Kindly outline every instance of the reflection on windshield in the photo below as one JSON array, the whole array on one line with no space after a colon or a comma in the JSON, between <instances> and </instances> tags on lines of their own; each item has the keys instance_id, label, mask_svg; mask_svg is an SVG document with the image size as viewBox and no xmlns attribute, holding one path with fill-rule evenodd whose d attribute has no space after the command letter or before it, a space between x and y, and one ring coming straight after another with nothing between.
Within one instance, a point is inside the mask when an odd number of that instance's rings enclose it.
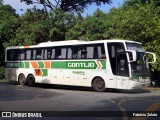
<instances>
[{"instance_id":1,"label":"reflection on windshield","mask_svg":"<svg viewBox=\"0 0 160 120\"><path fill-rule=\"evenodd\" d=\"M129 63L131 64L132 75L133 74L139 74L141 76L149 76L149 67L148 60L146 56L145 51L142 45L137 43L132 43L126 42L126 46L128 50L135 50L137 53L137 61Z\"/></svg>"},{"instance_id":2,"label":"reflection on windshield","mask_svg":"<svg viewBox=\"0 0 160 120\"><path fill-rule=\"evenodd\" d=\"M145 56L145 53L143 53L137 52L137 61L133 62L131 62L132 73L140 73L142 75L148 75L149 73L148 74L149 70L148 72L149 67L147 59Z\"/></svg>"},{"instance_id":3,"label":"reflection on windshield","mask_svg":"<svg viewBox=\"0 0 160 120\"><path fill-rule=\"evenodd\" d=\"M142 45L137 43L134 43L126 42L127 49L130 50L134 50L138 52L145 52L145 51Z\"/></svg>"}]
</instances>

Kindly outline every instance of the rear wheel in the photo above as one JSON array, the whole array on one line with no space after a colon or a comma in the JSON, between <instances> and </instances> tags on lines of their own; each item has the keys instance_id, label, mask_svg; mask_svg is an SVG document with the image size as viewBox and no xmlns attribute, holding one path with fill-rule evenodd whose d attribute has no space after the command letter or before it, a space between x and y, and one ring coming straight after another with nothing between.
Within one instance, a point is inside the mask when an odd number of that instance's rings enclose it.
<instances>
[{"instance_id":1,"label":"rear wheel","mask_svg":"<svg viewBox=\"0 0 160 120\"><path fill-rule=\"evenodd\" d=\"M105 83L103 79L101 78L95 78L92 84L93 89L98 92L104 92L106 90L105 85Z\"/></svg>"},{"instance_id":2,"label":"rear wheel","mask_svg":"<svg viewBox=\"0 0 160 120\"><path fill-rule=\"evenodd\" d=\"M33 87L35 84L35 77L33 75L29 75L27 78L27 83L28 85Z\"/></svg>"},{"instance_id":3,"label":"rear wheel","mask_svg":"<svg viewBox=\"0 0 160 120\"><path fill-rule=\"evenodd\" d=\"M18 78L18 83L21 85L26 85L26 78L24 74L20 74Z\"/></svg>"}]
</instances>

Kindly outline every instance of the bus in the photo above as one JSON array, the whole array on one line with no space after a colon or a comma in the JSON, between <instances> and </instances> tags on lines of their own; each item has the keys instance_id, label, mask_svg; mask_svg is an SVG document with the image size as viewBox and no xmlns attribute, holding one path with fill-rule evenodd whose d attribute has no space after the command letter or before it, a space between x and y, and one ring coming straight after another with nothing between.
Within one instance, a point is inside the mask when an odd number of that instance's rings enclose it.
<instances>
[{"instance_id":1,"label":"bus","mask_svg":"<svg viewBox=\"0 0 160 120\"><path fill-rule=\"evenodd\" d=\"M154 53L145 51L141 43L133 41L125 40L102 40L90 41L72 40L67 41L51 42L44 42L36 45L26 46L15 46L6 48L5 61L5 76L7 80L12 81L17 81L21 85L26 85L33 86L37 83L51 84L62 85L77 86L92 87L95 91L100 92L104 92L107 88L114 89L125 89L129 90L134 89L140 89L149 85L150 83L150 69L149 64L156 62L156 57Z\"/></svg>"}]
</instances>

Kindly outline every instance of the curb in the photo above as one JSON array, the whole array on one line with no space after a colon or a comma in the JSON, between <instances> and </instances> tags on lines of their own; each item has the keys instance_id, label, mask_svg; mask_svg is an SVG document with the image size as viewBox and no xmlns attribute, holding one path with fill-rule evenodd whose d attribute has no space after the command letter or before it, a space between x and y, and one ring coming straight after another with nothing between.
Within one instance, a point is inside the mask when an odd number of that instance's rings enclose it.
<instances>
[{"instance_id":1,"label":"curb","mask_svg":"<svg viewBox=\"0 0 160 120\"><path fill-rule=\"evenodd\" d=\"M1 82L5 83L3 82L10 82L7 80L0 80L0 84Z\"/></svg>"}]
</instances>

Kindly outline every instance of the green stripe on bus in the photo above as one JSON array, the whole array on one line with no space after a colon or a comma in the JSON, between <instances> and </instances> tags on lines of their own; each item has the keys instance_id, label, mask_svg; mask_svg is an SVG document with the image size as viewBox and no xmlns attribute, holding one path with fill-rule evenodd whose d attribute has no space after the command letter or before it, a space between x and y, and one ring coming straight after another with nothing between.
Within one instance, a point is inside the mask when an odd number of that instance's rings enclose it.
<instances>
[{"instance_id":1,"label":"green stripe on bus","mask_svg":"<svg viewBox=\"0 0 160 120\"><path fill-rule=\"evenodd\" d=\"M66 68L66 61L52 61L51 64L51 68Z\"/></svg>"},{"instance_id":2,"label":"green stripe on bus","mask_svg":"<svg viewBox=\"0 0 160 120\"><path fill-rule=\"evenodd\" d=\"M41 69L42 73L43 73L42 76L48 76L48 69Z\"/></svg>"},{"instance_id":3,"label":"green stripe on bus","mask_svg":"<svg viewBox=\"0 0 160 120\"><path fill-rule=\"evenodd\" d=\"M43 62L37 62L39 66L37 67L40 68L44 68L44 66L45 66Z\"/></svg>"},{"instance_id":4,"label":"green stripe on bus","mask_svg":"<svg viewBox=\"0 0 160 120\"><path fill-rule=\"evenodd\" d=\"M72 69L106 69L106 61L105 60L101 60L100 62L99 60L99 63L95 61L52 61L51 64L51 68L57 68Z\"/></svg>"},{"instance_id":5,"label":"green stripe on bus","mask_svg":"<svg viewBox=\"0 0 160 120\"><path fill-rule=\"evenodd\" d=\"M29 62L24 62L25 66L25 68L29 68Z\"/></svg>"},{"instance_id":6,"label":"green stripe on bus","mask_svg":"<svg viewBox=\"0 0 160 120\"><path fill-rule=\"evenodd\" d=\"M106 60L102 60L100 61L102 65L102 69L106 69Z\"/></svg>"},{"instance_id":7,"label":"green stripe on bus","mask_svg":"<svg viewBox=\"0 0 160 120\"><path fill-rule=\"evenodd\" d=\"M106 60L92 60L88 61L51 61L51 68L66 69L106 69ZM30 68L30 62L6 62L6 68ZM37 62L38 64L38 68L45 68L45 66L44 62Z\"/></svg>"}]
</instances>

